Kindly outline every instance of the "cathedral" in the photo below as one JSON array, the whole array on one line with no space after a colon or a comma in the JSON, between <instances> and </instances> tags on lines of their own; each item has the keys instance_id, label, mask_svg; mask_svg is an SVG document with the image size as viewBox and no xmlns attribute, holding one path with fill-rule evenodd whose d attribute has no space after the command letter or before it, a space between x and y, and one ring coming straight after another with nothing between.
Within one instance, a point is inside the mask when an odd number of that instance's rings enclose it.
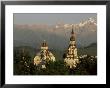
<instances>
[{"instance_id":1,"label":"cathedral","mask_svg":"<svg viewBox=\"0 0 110 88\"><path fill-rule=\"evenodd\" d=\"M44 41L41 45L41 49L39 53L38 52L34 59L34 65L39 66L41 66L41 68L46 68L45 64L47 63L45 62L52 61L54 62L55 60L55 58L53 54L48 50L48 46L45 40Z\"/></svg>"},{"instance_id":2,"label":"cathedral","mask_svg":"<svg viewBox=\"0 0 110 88\"><path fill-rule=\"evenodd\" d=\"M73 26L72 29L69 45L68 48L63 57L64 57L64 61L69 68L74 69L76 66L78 62L79 64L79 61L77 53L77 49L76 45L75 36L73 29Z\"/></svg>"}]
</instances>

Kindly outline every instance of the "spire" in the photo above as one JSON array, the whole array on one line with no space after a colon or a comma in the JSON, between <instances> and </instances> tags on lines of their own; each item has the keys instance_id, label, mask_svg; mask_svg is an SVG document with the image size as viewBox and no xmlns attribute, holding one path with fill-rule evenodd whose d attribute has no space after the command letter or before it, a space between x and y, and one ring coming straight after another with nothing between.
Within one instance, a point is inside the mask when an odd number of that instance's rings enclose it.
<instances>
[{"instance_id":1,"label":"spire","mask_svg":"<svg viewBox=\"0 0 110 88\"><path fill-rule=\"evenodd\" d=\"M71 34L70 41L75 41L74 31L73 28L74 25L72 25L72 30Z\"/></svg>"},{"instance_id":2,"label":"spire","mask_svg":"<svg viewBox=\"0 0 110 88\"><path fill-rule=\"evenodd\" d=\"M73 25L72 26L72 30L71 34L74 34Z\"/></svg>"}]
</instances>

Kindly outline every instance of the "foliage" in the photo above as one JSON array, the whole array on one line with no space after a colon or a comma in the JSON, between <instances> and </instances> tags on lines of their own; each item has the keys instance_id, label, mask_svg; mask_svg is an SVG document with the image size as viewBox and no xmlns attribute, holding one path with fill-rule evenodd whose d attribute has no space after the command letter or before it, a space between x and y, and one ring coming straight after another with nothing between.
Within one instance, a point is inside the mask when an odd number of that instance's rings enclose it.
<instances>
[{"instance_id":1,"label":"foliage","mask_svg":"<svg viewBox=\"0 0 110 88\"><path fill-rule=\"evenodd\" d=\"M35 66L33 63L33 58L29 52L25 50L24 51L21 49L19 50L14 50L14 75L96 75L97 73L97 58L89 56L88 56L84 58L79 58L80 63L79 63L75 69L70 69L66 66L65 65L64 61L62 59L58 59L54 62L49 61L45 64L46 66L47 67L43 69L43 68L40 67L42 66Z\"/></svg>"},{"instance_id":2,"label":"foliage","mask_svg":"<svg viewBox=\"0 0 110 88\"><path fill-rule=\"evenodd\" d=\"M80 58L79 60L80 62L74 70L74 74L79 75L96 75L97 73L97 58L89 56L88 56L84 58Z\"/></svg>"}]
</instances>

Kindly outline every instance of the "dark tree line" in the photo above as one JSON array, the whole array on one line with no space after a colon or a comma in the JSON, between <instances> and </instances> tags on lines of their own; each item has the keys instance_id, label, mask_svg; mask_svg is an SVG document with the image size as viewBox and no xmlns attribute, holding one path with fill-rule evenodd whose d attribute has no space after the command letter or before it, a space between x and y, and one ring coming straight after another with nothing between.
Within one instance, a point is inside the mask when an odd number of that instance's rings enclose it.
<instances>
[{"instance_id":1,"label":"dark tree line","mask_svg":"<svg viewBox=\"0 0 110 88\"><path fill-rule=\"evenodd\" d=\"M65 65L64 61L60 59L56 59L56 61L55 62L51 62L51 61L46 63L46 67L47 68L43 69L39 66L35 66L33 63L33 58L29 52L28 51L18 50L14 50L14 75L96 75L97 73L97 58L94 58L90 56L88 56L84 58L79 58L80 63L79 63L75 69L69 69L69 67L65 66Z\"/></svg>"}]
</instances>

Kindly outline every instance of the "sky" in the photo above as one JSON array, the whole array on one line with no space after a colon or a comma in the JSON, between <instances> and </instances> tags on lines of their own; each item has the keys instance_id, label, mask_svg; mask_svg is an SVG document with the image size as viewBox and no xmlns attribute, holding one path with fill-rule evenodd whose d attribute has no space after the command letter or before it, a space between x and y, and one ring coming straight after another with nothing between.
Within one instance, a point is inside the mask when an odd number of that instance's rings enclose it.
<instances>
[{"instance_id":1,"label":"sky","mask_svg":"<svg viewBox=\"0 0 110 88\"><path fill-rule=\"evenodd\" d=\"M97 17L97 14L95 13L14 13L14 24L23 24L21 25L26 24L44 24L53 25L57 23L68 23L66 24L70 23L68 24L73 23L78 23L83 20L86 20L91 17Z\"/></svg>"}]
</instances>

